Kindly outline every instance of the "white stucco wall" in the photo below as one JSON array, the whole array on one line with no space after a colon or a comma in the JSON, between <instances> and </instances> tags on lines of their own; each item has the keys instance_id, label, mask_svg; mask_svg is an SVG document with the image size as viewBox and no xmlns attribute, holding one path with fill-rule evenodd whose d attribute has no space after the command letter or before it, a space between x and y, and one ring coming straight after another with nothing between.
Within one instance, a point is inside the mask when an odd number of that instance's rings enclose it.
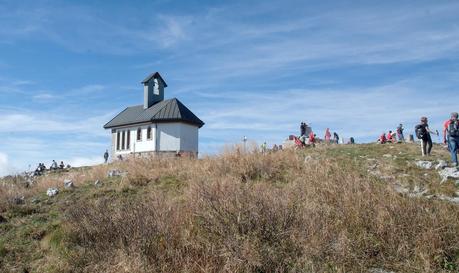
<instances>
[{"instance_id":1,"label":"white stucco wall","mask_svg":"<svg viewBox=\"0 0 459 273\"><path fill-rule=\"evenodd\" d=\"M198 151L198 147L199 129L197 126L193 126L188 124L183 124L183 122L180 126L181 138L181 143L180 145L181 151L193 152L197 153Z\"/></svg>"},{"instance_id":2,"label":"white stucco wall","mask_svg":"<svg viewBox=\"0 0 459 273\"><path fill-rule=\"evenodd\" d=\"M180 151L180 139L181 135L180 130L181 128L180 123L159 123L157 126L159 137L159 151Z\"/></svg>"},{"instance_id":3,"label":"white stucco wall","mask_svg":"<svg viewBox=\"0 0 459 273\"><path fill-rule=\"evenodd\" d=\"M149 125L138 126L131 129L132 135L132 152L142 152L155 151L155 149L156 129L154 124L153 124L149 126L151 126L152 133L151 131L151 139L147 139L147 132ZM137 140L137 132L138 128L141 128L141 135L142 137L140 141Z\"/></svg>"},{"instance_id":4,"label":"white stucco wall","mask_svg":"<svg viewBox=\"0 0 459 273\"><path fill-rule=\"evenodd\" d=\"M199 127L179 122L173 123L162 123L147 125L139 125L131 127L117 128L113 134L112 141L112 145L115 156L134 153L154 152L157 147L159 152L175 152L179 151L184 152L191 152L198 153L198 128ZM120 150L116 150L117 142L117 131L122 131L124 130L128 131L130 135L130 145L129 149ZM147 140L147 129L150 125L152 129L152 138ZM141 141L137 141L137 131L140 127L142 136Z\"/></svg>"}]
</instances>

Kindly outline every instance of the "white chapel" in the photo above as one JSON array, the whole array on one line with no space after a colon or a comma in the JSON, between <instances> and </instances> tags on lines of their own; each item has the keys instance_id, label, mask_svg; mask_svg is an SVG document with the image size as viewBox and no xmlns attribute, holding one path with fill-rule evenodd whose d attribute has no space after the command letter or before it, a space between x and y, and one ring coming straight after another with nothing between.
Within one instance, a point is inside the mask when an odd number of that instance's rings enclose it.
<instances>
[{"instance_id":1,"label":"white chapel","mask_svg":"<svg viewBox=\"0 0 459 273\"><path fill-rule=\"evenodd\" d=\"M187 155L196 157L198 154L198 144L199 130L205 123L201 120L176 98L164 100L164 90L168 85L157 71L151 74L142 81L144 88L144 101L143 105L130 106L117 115L110 121L104 125L104 129L111 129L112 137L112 156L115 158L138 154L143 155L163 155L172 154Z\"/></svg>"}]
</instances>

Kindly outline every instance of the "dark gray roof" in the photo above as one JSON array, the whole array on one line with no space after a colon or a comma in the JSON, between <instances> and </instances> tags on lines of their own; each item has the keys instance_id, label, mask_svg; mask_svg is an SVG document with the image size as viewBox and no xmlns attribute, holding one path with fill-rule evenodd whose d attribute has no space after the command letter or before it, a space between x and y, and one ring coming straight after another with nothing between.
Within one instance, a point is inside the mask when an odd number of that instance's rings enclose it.
<instances>
[{"instance_id":1,"label":"dark gray roof","mask_svg":"<svg viewBox=\"0 0 459 273\"><path fill-rule=\"evenodd\" d=\"M195 115L182 103L178 99L174 98L172 99L164 100L156 103L149 108L145 109L144 110L143 105L132 106L127 108L116 116L103 127L106 129L122 126L148 122L183 122L195 125L199 127L203 127L204 122Z\"/></svg>"},{"instance_id":2,"label":"dark gray roof","mask_svg":"<svg viewBox=\"0 0 459 273\"><path fill-rule=\"evenodd\" d=\"M163 81L164 87L167 87L167 85L163 78L161 76L158 72L153 72L155 73L152 73L145 78L141 83L143 84L150 81L153 78L157 78L161 79L162 83Z\"/></svg>"}]
</instances>

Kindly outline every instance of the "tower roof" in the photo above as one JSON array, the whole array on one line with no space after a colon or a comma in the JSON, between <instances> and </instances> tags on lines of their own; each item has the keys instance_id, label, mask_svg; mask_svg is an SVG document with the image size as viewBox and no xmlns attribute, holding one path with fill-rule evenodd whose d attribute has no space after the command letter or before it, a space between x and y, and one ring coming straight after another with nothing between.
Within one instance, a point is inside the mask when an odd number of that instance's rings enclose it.
<instances>
[{"instance_id":1,"label":"tower roof","mask_svg":"<svg viewBox=\"0 0 459 273\"><path fill-rule=\"evenodd\" d=\"M148 82L152 79L157 78L161 79L162 83L163 81L164 87L167 87L167 84L166 83L159 73L160 72L155 72L153 73L152 73L144 79L141 83L143 84Z\"/></svg>"}]
</instances>

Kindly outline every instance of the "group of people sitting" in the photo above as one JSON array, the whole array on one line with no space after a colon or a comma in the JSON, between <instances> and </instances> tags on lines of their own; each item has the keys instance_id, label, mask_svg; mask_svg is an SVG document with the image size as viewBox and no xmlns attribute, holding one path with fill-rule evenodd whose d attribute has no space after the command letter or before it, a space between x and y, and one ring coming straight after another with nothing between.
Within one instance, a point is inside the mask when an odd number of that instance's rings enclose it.
<instances>
[{"instance_id":1,"label":"group of people sitting","mask_svg":"<svg viewBox=\"0 0 459 273\"><path fill-rule=\"evenodd\" d=\"M301 122L300 129L300 137L298 137L299 141L305 145L314 145L315 143L322 142L312 130L313 129L304 122ZM339 144L340 142L340 138L337 132L333 132L333 134L331 133L329 128L326 128L326 129L323 141L327 144L333 143L335 144ZM355 142L354 138L352 136L347 143L350 144L354 144ZM342 140L341 143L345 143Z\"/></svg>"},{"instance_id":2,"label":"group of people sitting","mask_svg":"<svg viewBox=\"0 0 459 273\"><path fill-rule=\"evenodd\" d=\"M264 154L268 152L276 152L283 149L283 146L281 145L274 144L271 149L268 149L268 147L266 141L263 144L262 142L260 149L261 147L261 152Z\"/></svg>"},{"instance_id":3,"label":"group of people sitting","mask_svg":"<svg viewBox=\"0 0 459 273\"><path fill-rule=\"evenodd\" d=\"M36 176L39 176L43 174L48 170L50 171L63 170L65 167L70 168L70 165L65 166L62 160L59 165L57 163L54 159L51 164L49 169L47 169L44 163L39 163L37 167L34 172L35 177Z\"/></svg>"},{"instance_id":4,"label":"group of people sitting","mask_svg":"<svg viewBox=\"0 0 459 273\"><path fill-rule=\"evenodd\" d=\"M394 133L391 129L387 134L384 132L382 133L378 139L377 142L381 144L390 143L405 142L404 134L403 133L404 129L403 124L399 124L399 126L397 127L395 132Z\"/></svg>"}]
</instances>

